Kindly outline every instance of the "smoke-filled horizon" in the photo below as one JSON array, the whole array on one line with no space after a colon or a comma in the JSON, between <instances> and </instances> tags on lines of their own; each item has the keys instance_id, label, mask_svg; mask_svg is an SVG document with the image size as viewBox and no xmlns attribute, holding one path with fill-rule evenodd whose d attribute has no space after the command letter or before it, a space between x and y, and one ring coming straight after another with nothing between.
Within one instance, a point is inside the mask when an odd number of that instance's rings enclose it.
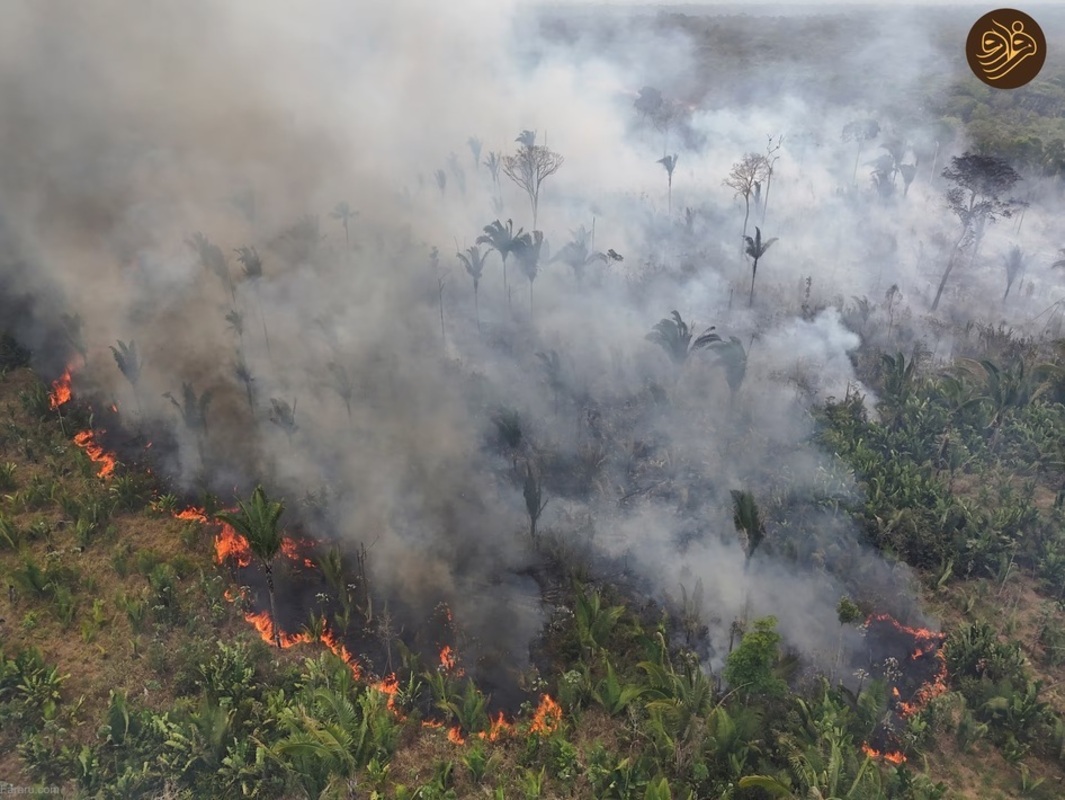
<instances>
[{"instance_id":1,"label":"smoke-filled horizon","mask_svg":"<svg viewBox=\"0 0 1065 800\"><path fill-rule=\"evenodd\" d=\"M329 530L311 534L369 548L373 590L411 625L443 600L486 651L499 648L520 669L543 621L521 481L526 463L541 471L592 463L596 478L580 488L546 478L541 528L594 558L619 563L661 600L702 583L714 665L719 665L735 617L775 613L788 643L821 663L836 654L835 603L859 583L879 609L913 615L904 573L861 545L855 530L832 530L835 572L799 568L773 551L748 559L733 522L730 489L769 499L785 493L846 495L856 490L812 444L809 405L860 387L848 356L862 341L835 309L802 315L803 291L812 307L900 289L908 335L951 352L921 323L958 225L945 206L941 168L967 144L942 141L903 197L885 204L869 186L867 164L894 125L883 110L906 107L940 54L936 30L868 23L877 40L782 69L752 53L739 83L705 86L704 102L690 101L686 125L661 130L639 122L632 101L644 85L690 99L703 55L698 37L662 20L612 18L610 38L573 22L564 39L520 4L499 2L353 4L321 1L299 7L273 2L151 4L20 3L10 10L0 40L0 245L0 306L43 370L54 374L73 353L63 315L79 317L86 358L76 380L118 403L131 429L173 432L180 444L166 469L187 488L205 479L220 491L265 480L292 500L327 487ZM987 229L981 261L950 285L943 316L1025 327L1049 301L1053 198L1044 192L1026 213L1023 241L1032 263L1009 307L994 302L1002 275L992 258L1018 240L1012 220ZM512 155L523 130L566 160L543 184L536 225L546 239L535 282L509 257L506 296L499 253L488 250L478 292L455 252L466 252L494 219L533 229L531 201L501 171L494 181L485 162L491 152ZM735 335L750 355L735 399L712 350L695 352L680 369L644 336L675 308L698 336L712 324L725 341ZM722 182L735 162L783 135L765 205L753 207L746 233L777 239L759 264L753 306L747 309L751 268L741 238L745 207ZM908 55L861 105L833 97L824 70L870 74L879 68L870 51ZM591 259L582 277L556 257L583 226L589 253L613 251L623 258ZM518 410L524 437L513 455L495 444L500 409ZM877 116L885 133L860 149L839 139L845 124ZM119 371L109 347L134 341L143 364L135 386ZM935 134L913 110L892 132L922 148ZM538 355L558 352L561 373L551 382ZM661 158L678 154L670 189ZM202 393L211 392L203 426L195 423ZM804 94L803 71L822 77ZM888 342L889 332L859 332Z\"/></svg>"}]
</instances>

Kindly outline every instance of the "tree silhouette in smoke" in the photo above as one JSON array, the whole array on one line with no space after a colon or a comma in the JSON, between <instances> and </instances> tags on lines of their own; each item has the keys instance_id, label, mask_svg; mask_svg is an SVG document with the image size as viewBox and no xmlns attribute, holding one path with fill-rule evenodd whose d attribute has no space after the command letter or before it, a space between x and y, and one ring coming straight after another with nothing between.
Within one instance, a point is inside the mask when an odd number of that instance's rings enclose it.
<instances>
[{"instance_id":1,"label":"tree silhouette in smoke","mask_svg":"<svg viewBox=\"0 0 1065 800\"><path fill-rule=\"evenodd\" d=\"M138 412L142 414L140 395L138 389L138 384L143 364L138 354L135 342L131 340L128 344L119 339L116 346L109 347L120 371L130 384L138 407Z\"/></svg>"},{"instance_id":2,"label":"tree silhouette in smoke","mask_svg":"<svg viewBox=\"0 0 1065 800\"><path fill-rule=\"evenodd\" d=\"M296 400L291 406L285 400L277 398L270 398L271 408L268 419L286 433L290 446L292 442L292 436L299 428L295 421Z\"/></svg>"},{"instance_id":3,"label":"tree silhouette in smoke","mask_svg":"<svg viewBox=\"0 0 1065 800\"><path fill-rule=\"evenodd\" d=\"M183 382L182 387L182 398L180 402L169 392L162 394L177 409L187 430L195 436L200 457L201 464L204 460L204 446L206 437L208 433L207 412L213 398L213 391L208 389L198 396L191 383Z\"/></svg>"},{"instance_id":4,"label":"tree silhouette in smoke","mask_svg":"<svg viewBox=\"0 0 1065 800\"><path fill-rule=\"evenodd\" d=\"M755 237L745 237L746 241L746 254L753 259L752 268L752 278L749 302L749 307L753 306L753 302L755 283L757 268L760 258L766 253L772 244L778 240L776 236L763 242L762 238L760 228L756 226L756 233Z\"/></svg>"},{"instance_id":5,"label":"tree silhouette in smoke","mask_svg":"<svg viewBox=\"0 0 1065 800\"><path fill-rule=\"evenodd\" d=\"M741 235L741 243L746 237L746 231L750 213L750 202L756 188L767 175L768 163L765 156L755 153L748 153L738 162L734 164L727 178L723 180L724 185L735 190L735 196L743 198L745 205L745 215Z\"/></svg>"},{"instance_id":6,"label":"tree silhouette in smoke","mask_svg":"<svg viewBox=\"0 0 1065 800\"><path fill-rule=\"evenodd\" d=\"M186 239L186 244L197 252L202 266L216 275L222 283L234 303L236 298L234 283L222 249L200 232L196 232Z\"/></svg>"},{"instance_id":7,"label":"tree silhouette in smoke","mask_svg":"<svg viewBox=\"0 0 1065 800\"><path fill-rule=\"evenodd\" d=\"M237 249L238 261L242 264L246 279L250 280L255 290L257 303L259 308L265 343L268 357L271 357L270 342L261 299L259 284L264 275L262 261L255 247L244 246Z\"/></svg>"},{"instance_id":8,"label":"tree silhouette in smoke","mask_svg":"<svg viewBox=\"0 0 1065 800\"><path fill-rule=\"evenodd\" d=\"M1005 292L1003 296L1003 303L1005 303L1015 280L1024 271L1027 261L1024 251L1017 245L1013 245L1007 254L1003 259L1003 264L1006 274L1007 283Z\"/></svg>"},{"instance_id":9,"label":"tree silhouette in smoke","mask_svg":"<svg viewBox=\"0 0 1065 800\"><path fill-rule=\"evenodd\" d=\"M498 219L483 228L484 233L476 239L476 243L488 245L499 253L503 267L504 291L509 305L510 296L507 278L507 259L514 250L516 240L523 235L522 227L515 233L513 227L513 222L510 218L505 225Z\"/></svg>"},{"instance_id":10,"label":"tree silhouette in smoke","mask_svg":"<svg viewBox=\"0 0 1065 800\"><path fill-rule=\"evenodd\" d=\"M855 141L857 149L852 182L856 182L857 169L861 153L866 143L871 141L879 135L880 131L879 123L873 119L864 119L848 122L842 130L841 138L844 142Z\"/></svg>"},{"instance_id":11,"label":"tree silhouette in smoke","mask_svg":"<svg viewBox=\"0 0 1065 800\"><path fill-rule=\"evenodd\" d=\"M674 310L671 318L665 318L655 325L651 333L646 335L645 339L659 345L667 354L675 365L679 367L686 363L691 353L721 341L721 337L713 332L717 326L711 326L692 343L693 334L691 326L683 320L678 311Z\"/></svg>"},{"instance_id":12,"label":"tree silhouette in smoke","mask_svg":"<svg viewBox=\"0 0 1065 800\"><path fill-rule=\"evenodd\" d=\"M347 201L342 201L337 203L330 215L331 218L339 221L344 229L345 237L345 246L346 250L351 250L349 231L350 222L356 217L358 212L353 211Z\"/></svg>"},{"instance_id":13,"label":"tree silhouette in smoke","mask_svg":"<svg viewBox=\"0 0 1065 800\"><path fill-rule=\"evenodd\" d=\"M609 259L607 254L600 252L592 252L590 248L591 234L585 227L581 226L578 230L571 231L573 239L561 248L551 260L551 264L560 261L572 269L578 283L582 283L586 268L597 262L608 263Z\"/></svg>"},{"instance_id":14,"label":"tree silhouette in smoke","mask_svg":"<svg viewBox=\"0 0 1065 800\"><path fill-rule=\"evenodd\" d=\"M483 143L480 139L474 136L472 136L467 139L467 145L469 148L472 155L475 171L478 171L480 166L480 159Z\"/></svg>"},{"instance_id":15,"label":"tree silhouette in smoke","mask_svg":"<svg viewBox=\"0 0 1065 800\"><path fill-rule=\"evenodd\" d=\"M540 266L540 261L544 244L544 235L542 231L535 230L515 237L513 248L513 252L522 271L529 281L530 308L530 316L533 312L533 284L539 272Z\"/></svg>"},{"instance_id":16,"label":"tree silhouette in smoke","mask_svg":"<svg viewBox=\"0 0 1065 800\"><path fill-rule=\"evenodd\" d=\"M994 156L966 153L952 158L951 165L943 171L942 176L954 184L947 192L947 204L957 217L961 225L961 232L954 245L931 307L932 312L937 309L948 279L966 239L973 243L972 262L976 256L985 226L1001 217L1010 218L1015 210L1026 205L1023 201L1003 197L1021 180L1021 176L1004 160Z\"/></svg>"},{"instance_id":17,"label":"tree silhouette in smoke","mask_svg":"<svg viewBox=\"0 0 1065 800\"><path fill-rule=\"evenodd\" d=\"M657 161L656 163L662 164L667 172L667 207L670 214L671 212L671 196L672 178L678 158L677 154L668 155Z\"/></svg>"},{"instance_id":18,"label":"tree silhouette in smoke","mask_svg":"<svg viewBox=\"0 0 1065 800\"><path fill-rule=\"evenodd\" d=\"M502 157L502 170L512 181L528 195L531 204L533 216L533 228L537 225L540 196L542 184L549 177L557 172L564 162L563 156L550 150L545 145L535 145L535 132L524 130L516 140L521 145L516 154Z\"/></svg>"},{"instance_id":19,"label":"tree silhouette in smoke","mask_svg":"<svg viewBox=\"0 0 1065 800\"><path fill-rule=\"evenodd\" d=\"M468 248L465 252L458 252L457 256L472 279L473 283L475 302L475 315L479 332L481 328L479 314L479 284L482 277L484 264L489 250L482 254L479 246L475 245Z\"/></svg>"}]
</instances>

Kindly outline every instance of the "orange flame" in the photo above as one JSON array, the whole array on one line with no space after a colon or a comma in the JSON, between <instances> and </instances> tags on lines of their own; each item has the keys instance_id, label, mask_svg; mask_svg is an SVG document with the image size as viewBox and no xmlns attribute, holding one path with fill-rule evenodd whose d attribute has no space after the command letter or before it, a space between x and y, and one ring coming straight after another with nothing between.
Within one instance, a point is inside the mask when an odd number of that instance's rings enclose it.
<instances>
[{"instance_id":1,"label":"orange flame","mask_svg":"<svg viewBox=\"0 0 1065 800\"><path fill-rule=\"evenodd\" d=\"M544 694L535 714L530 728L530 732L541 734L549 734L556 730L561 723L562 709L549 695Z\"/></svg>"},{"instance_id":2,"label":"orange flame","mask_svg":"<svg viewBox=\"0 0 1065 800\"><path fill-rule=\"evenodd\" d=\"M312 560L302 555L300 549L307 549L314 546L315 542L307 539L294 539L285 537L282 541L281 546L282 554L291 560L302 563L305 568L313 568L316 566Z\"/></svg>"},{"instance_id":3,"label":"orange flame","mask_svg":"<svg viewBox=\"0 0 1065 800\"><path fill-rule=\"evenodd\" d=\"M488 731L481 731L478 735L481 739L493 742L497 741L502 735L513 731L513 726L507 722L503 712L499 712L498 717L490 722L490 726Z\"/></svg>"},{"instance_id":4,"label":"orange flame","mask_svg":"<svg viewBox=\"0 0 1065 800\"><path fill-rule=\"evenodd\" d=\"M450 646L445 645L440 651L439 658L441 667L449 671L454 669L456 664L456 658L454 652Z\"/></svg>"},{"instance_id":5,"label":"orange flame","mask_svg":"<svg viewBox=\"0 0 1065 800\"><path fill-rule=\"evenodd\" d=\"M394 673L380 681L372 685L372 687L388 696L387 705L388 709L394 714L399 721L407 719L395 705L396 699L399 689L399 683Z\"/></svg>"},{"instance_id":6,"label":"orange flame","mask_svg":"<svg viewBox=\"0 0 1065 800\"><path fill-rule=\"evenodd\" d=\"M866 744L862 746L862 750L868 757L881 759L893 764L900 765L906 762L906 757L900 752L886 752L882 753Z\"/></svg>"},{"instance_id":7,"label":"orange flame","mask_svg":"<svg viewBox=\"0 0 1065 800\"><path fill-rule=\"evenodd\" d=\"M109 453L95 441L95 433L91 430L86 430L75 435L73 439L74 443L85 451L92 462L100 464L98 476L102 478L108 478L113 474L116 464L116 460L113 454Z\"/></svg>"},{"instance_id":8,"label":"orange flame","mask_svg":"<svg viewBox=\"0 0 1065 800\"><path fill-rule=\"evenodd\" d=\"M325 629L322 635L322 641L330 650L348 665L352 672L353 676L356 680L361 680L362 676L361 668L356 659L339 640L331 630Z\"/></svg>"},{"instance_id":9,"label":"orange flame","mask_svg":"<svg viewBox=\"0 0 1065 800\"><path fill-rule=\"evenodd\" d=\"M271 644L276 644L275 633L279 634L281 647L287 649L297 644L310 642L314 640L308 633L290 634L277 630L275 625L268 612L246 613L244 618L256 628L263 640Z\"/></svg>"},{"instance_id":10,"label":"orange flame","mask_svg":"<svg viewBox=\"0 0 1065 800\"><path fill-rule=\"evenodd\" d=\"M50 408L53 410L58 410L60 406L70 401L72 396L71 383L71 370L73 365L69 365L60 377L52 383L52 390L49 394L50 400Z\"/></svg>"},{"instance_id":11,"label":"orange flame","mask_svg":"<svg viewBox=\"0 0 1065 800\"><path fill-rule=\"evenodd\" d=\"M221 564L230 558L240 567L246 567L251 564L252 556L247 540L228 524L220 521L221 528L215 540L216 563Z\"/></svg>"},{"instance_id":12,"label":"orange flame","mask_svg":"<svg viewBox=\"0 0 1065 800\"><path fill-rule=\"evenodd\" d=\"M466 740L461 736L461 729L457 726L451 727L448 732L448 740L457 745L465 744Z\"/></svg>"},{"instance_id":13,"label":"orange flame","mask_svg":"<svg viewBox=\"0 0 1065 800\"><path fill-rule=\"evenodd\" d=\"M202 523L207 523L208 520L204 509L200 508L190 507L182 511L175 513L173 516L177 519L194 521Z\"/></svg>"}]
</instances>

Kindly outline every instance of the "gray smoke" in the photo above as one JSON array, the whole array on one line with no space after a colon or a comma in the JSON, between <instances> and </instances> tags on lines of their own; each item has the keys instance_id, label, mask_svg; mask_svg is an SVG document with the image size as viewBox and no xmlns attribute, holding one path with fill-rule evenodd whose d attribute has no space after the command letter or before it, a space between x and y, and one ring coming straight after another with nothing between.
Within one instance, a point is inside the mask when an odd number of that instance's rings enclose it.
<instances>
[{"instance_id":1,"label":"gray smoke","mask_svg":"<svg viewBox=\"0 0 1065 800\"><path fill-rule=\"evenodd\" d=\"M804 93L802 70L782 81L779 65L751 66L737 81L705 92L735 105L704 103L692 76L707 71L699 39L663 18L611 17L598 31L568 12L551 28L518 4L465 0L461 4L239 3L127 4L15 3L0 35L0 208L5 306L45 370L62 367L60 315L80 314L88 354L78 385L116 400L131 427L171 432L179 443L166 469L188 488L205 478L220 492L263 478L293 500L326 489L328 530L310 533L369 548L373 588L414 624L444 600L483 653L499 649L520 668L543 621L520 484L511 480L512 460L489 444L500 407L519 410L534 459L593 459L603 466L581 499L550 485L542 529L597 559L621 564L661 600L702 579L714 653L721 656L731 621L744 613L776 613L789 643L818 661L836 648L835 602L860 575L871 599L905 613L896 589L907 577L862 548L853 530L834 530L832 561L849 564L847 574L797 567L784 557L746 559L732 523L729 488L749 489L769 507L786 492L855 493L854 484L810 444L810 405L861 387L848 358L861 340L833 306L866 294L876 302L893 283L914 310L905 325L914 339L930 331L920 320L955 224L942 205L942 186L919 177L905 201L885 207L868 188L868 167L859 165L859 192L847 195L855 154L838 133L852 119L905 105L937 51L933 33L899 33L899 17L869 28L873 48L913 56L861 103L818 80ZM580 284L564 263L545 260L532 288L511 257L507 303L497 254L489 255L479 297L483 334L474 323L473 285L456 258L495 217L531 227L529 200L501 175L502 215L484 161L490 151L510 153L524 128L567 160L544 184L539 221L554 255L580 226L595 231L594 249L621 252L623 263L592 263ZM760 263L755 309L746 309L750 270L739 249L743 207L721 183L735 160L784 133L763 234L781 238ZM679 371L643 336L675 307L700 332L712 324L750 349L749 366L735 408L714 355L699 352ZM687 134L704 148L688 149L680 132L634 127L633 94L646 84L666 87L692 107ZM955 283L981 320L1006 313L980 297L1001 278L990 261ZM162 395L213 391L202 442ZM145 362L136 399L107 351L118 340L135 340ZM876 72L870 54L853 50L809 61L808 71ZM1050 286L1045 259L1029 271L1036 298L1018 292L1008 313L1020 325ZM197 231L221 248L236 296L186 242ZM1053 252L1050 213L1032 208L1024 225L1033 252ZM560 402L547 385L536 352L560 352L565 369ZM662 150L681 152L667 218ZM262 257L262 278L244 276L235 250L248 245ZM988 231L988 258L1012 239L1009 224ZM294 409L295 428L271 420L272 400ZM799 281L812 275L811 314L801 315ZM253 410L235 370L239 351L251 378ZM349 202L351 250L333 208ZM475 165L466 139L483 140L482 163ZM232 310L244 320L240 336L225 319Z\"/></svg>"}]
</instances>

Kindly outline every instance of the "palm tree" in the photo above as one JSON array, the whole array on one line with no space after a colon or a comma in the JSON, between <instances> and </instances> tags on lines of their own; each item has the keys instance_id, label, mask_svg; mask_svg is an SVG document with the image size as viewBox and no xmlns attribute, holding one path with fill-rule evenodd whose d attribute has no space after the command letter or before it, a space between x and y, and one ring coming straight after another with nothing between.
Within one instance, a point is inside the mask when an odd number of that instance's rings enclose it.
<instances>
[{"instance_id":1,"label":"palm tree","mask_svg":"<svg viewBox=\"0 0 1065 800\"><path fill-rule=\"evenodd\" d=\"M256 297L259 308L268 358L271 358L270 343L262 305L259 283L263 276L263 270L262 261L254 247L244 246L236 250L238 258L244 269L245 277L252 282L256 292Z\"/></svg>"},{"instance_id":2,"label":"palm tree","mask_svg":"<svg viewBox=\"0 0 1065 800\"><path fill-rule=\"evenodd\" d=\"M60 317L62 325L64 337L69 345L80 355L83 367L87 361L87 349L84 338L83 331L83 321L79 314L72 314L63 313Z\"/></svg>"},{"instance_id":3,"label":"palm tree","mask_svg":"<svg viewBox=\"0 0 1065 800\"><path fill-rule=\"evenodd\" d=\"M490 151L483 164L488 170L494 184L498 190L500 188L499 177L499 173L502 166L502 159L501 154L495 151Z\"/></svg>"},{"instance_id":4,"label":"palm tree","mask_svg":"<svg viewBox=\"0 0 1065 800\"><path fill-rule=\"evenodd\" d=\"M203 461L203 455L204 441L208 431L206 414L213 396L213 391L208 389L198 397L191 383L183 382L182 387L182 403L178 401L170 392L163 394L164 398L169 400L179 412L186 428L196 436L201 462Z\"/></svg>"},{"instance_id":5,"label":"palm tree","mask_svg":"<svg viewBox=\"0 0 1065 800\"><path fill-rule=\"evenodd\" d=\"M548 501L542 498L542 484L539 476L527 462L523 493L530 522L530 538L535 544L537 535L537 523Z\"/></svg>"},{"instance_id":6,"label":"palm tree","mask_svg":"<svg viewBox=\"0 0 1065 800\"><path fill-rule=\"evenodd\" d=\"M243 340L244 322L243 315L235 309L232 309L226 314L225 319L228 324L229 329L238 335L238 340L240 344L240 349L243 350Z\"/></svg>"},{"instance_id":7,"label":"palm tree","mask_svg":"<svg viewBox=\"0 0 1065 800\"><path fill-rule=\"evenodd\" d=\"M1023 251L1019 246L1013 245L1003 261L1006 272L1007 285L1002 302L1005 303L1014 281L1024 271L1027 260Z\"/></svg>"},{"instance_id":8,"label":"palm tree","mask_svg":"<svg viewBox=\"0 0 1065 800\"><path fill-rule=\"evenodd\" d=\"M348 417L350 422L352 415L352 403L355 391L355 386L354 381L349 372L345 367L335 362L330 362L327 367L333 379L331 385L345 403Z\"/></svg>"},{"instance_id":9,"label":"palm tree","mask_svg":"<svg viewBox=\"0 0 1065 800\"><path fill-rule=\"evenodd\" d=\"M721 337L713 332L717 326L712 326L692 343L693 334L691 326L684 322L678 311L674 310L672 314L672 319L663 318L645 338L657 344L663 348L677 367L684 366L691 352L721 341Z\"/></svg>"},{"instance_id":10,"label":"palm tree","mask_svg":"<svg viewBox=\"0 0 1065 800\"><path fill-rule=\"evenodd\" d=\"M671 215L671 191L672 177L678 158L677 154L663 157L656 162L662 164L667 172L668 188L667 199L669 212Z\"/></svg>"},{"instance_id":11,"label":"palm tree","mask_svg":"<svg viewBox=\"0 0 1065 800\"><path fill-rule=\"evenodd\" d=\"M341 222L345 233L345 238L346 250L350 250L349 225L350 221L356 216L358 212L352 210L346 201L342 201L336 204L334 209L330 214L331 218L335 219Z\"/></svg>"},{"instance_id":12,"label":"palm tree","mask_svg":"<svg viewBox=\"0 0 1065 800\"><path fill-rule=\"evenodd\" d=\"M245 386L249 409L254 415L253 383L255 379L251 374L244 358L243 352L238 349L237 360L234 365L234 375Z\"/></svg>"},{"instance_id":13,"label":"palm tree","mask_svg":"<svg viewBox=\"0 0 1065 800\"><path fill-rule=\"evenodd\" d=\"M854 170L852 181L856 181L856 174L861 152L865 143L879 136L880 128L878 122L872 119L854 120L843 127L842 134L843 141L855 141L857 148Z\"/></svg>"},{"instance_id":14,"label":"palm tree","mask_svg":"<svg viewBox=\"0 0 1065 800\"><path fill-rule=\"evenodd\" d=\"M507 280L507 259L515 247L515 240L522 235L524 229L520 228L515 234L512 220L508 219L505 226L497 219L490 224L484 227L484 234L477 238L476 244L485 244L499 253L503 264L504 289L509 305L510 295Z\"/></svg>"},{"instance_id":15,"label":"palm tree","mask_svg":"<svg viewBox=\"0 0 1065 800\"><path fill-rule=\"evenodd\" d=\"M583 281L584 272L587 267L596 262L608 263L610 259L607 254L600 252L592 252L590 248L591 235L583 225L579 229L570 232L574 239L560 249L558 253L551 259L551 263L560 261L570 266L574 273L578 283Z\"/></svg>"},{"instance_id":16,"label":"palm tree","mask_svg":"<svg viewBox=\"0 0 1065 800\"><path fill-rule=\"evenodd\" d=\"M737 532L741 534L747 563L748 565L755 552L765 537L765 530L757 504L752 493L740 490L730 490L733 503L733 519Z\"/></svg>"},{"instance_id":17,"label":"palm tree","mask_svg":"<svg viewBox=\"0 0 1065 800\"><path fill-rule=\"evenodd\" d=\"M273 627L277 647L281 647L280 629L276 614L275 591L273 579L272 562L281 548L283 537L278 522L284 510L284 503L280 501L271 501L262 486L258 485L253 492L249 502L238 500L238 512L220 512L215 515L217 519L229 525L246 540L250 550L262 563L267 582Z\"/></svg>"},{"instance_id":18,"label":"palm tree","mask_svg":"<svg viewBox=\"0 0 1065 800\"><path fill-rule=\"evenodd\" d=\"M530 296L530 317L533 312L533 283L539 271L541 254L544 241L544 235L542 231L533 230L515 238L513 251L523 272L529 280Z\"/></svg>"},{"instance_id":19,"label":"palm tree","mask_svg":"<svg viewBox=\"0 0 1065 800\"><path fill-rule=\"evenodd\" d=\"M485 260L489 251L482 254L478 246L474 245L468 248L465 253L457 253L457 256L463 264L467 272L472 277L475 297L475 314L479 332L481 328L479 317L479 283L482 276Z\"/></svg>"},{"instance_id":20,"label":"palm tree","mask_svg":"<svg viewBox=\"0 0 1065 800\"><path fill-rule=\"evenodd\" d=\"M566 386L563 374L562 365L558 352L552 349L549 353L541 352L537 352L536 355L541 361L550 387L554 396L554 410L557 415L558 409L559 396Z\"/></svg>"},{"instance_id":21,"label":"palm tree","mask_svg":"<svg viewBox=\"0 0 1065 800\"><path fill-rule=\"evenodd\" d=\"M143 415L139 393L137 387L143 363L138 356L135 342L131 340L128 344L120 340L117 343L118 347L112 346L110 348L117 365L120 370L130 384L138 407L138 413Z\"/></svg>"},{"instance_id":22,"label":"palm tree","mask_svg":"<svg viewBox=\"0 0 1065 800\"><path fill-rule=\"evenodd\" d=\"M276 398L270 398L272 408L269 416L269 420L280 428L285 432L289 442L291 444L293 433L299 429L294 418L297 400L291 406L284 400Z\"/></svg>"},{"instance_id":23,"label":"palm tree","mask_svg":"<svg viewBox=\"0 0 1065 800\"><path fill-rule=\"evenodd\" d=\"M777 236L763 242L760 229L756 225L756 235L753 239L749 236L745 237L746 243L746 251L747 255L753 258L752 271L752 282L749 303L749 307L753 305L754 288L757 268L759 260L774 242L778 240Z\"/></svg>"},{"instance_id":24,"label":"palm tree","mask_svg":"<svg viewBox=\"0 0 1065 800\"><path fill-rule=\"evenodd\" d=\"M725 368L726 381L730 389L730 410L733 406L735 397L745 377L747 365L747 353L739 338L731 335L728 342L721 340L712 342L710 346L719 353L717 363Z\"/></svg>"},{"instance_id":25,"label":"palm tree","mask_svg":"<svg viewBox=\"0 0 1065 800\"><path fill-rule=\"evenodd\" d=\"M468 138L467 143L472 155L475 168L475 171L479 170L480 162L480 157L482 150L483 143L479 138L472 136Z\"/></svg>"},{"instance_id":26,"label":"palm tree","mask_svg":"<svg viewBox=\"0 0 1065 800\"><path fill-rule=\"evenodd\" d=\"M235 293L235 285L230 274L223 251L200 232L196 232L186 240L186 244L196 251L204 268L214 272L222 282L234 303L236 298Z\"/></svg>"}]
</instances>

